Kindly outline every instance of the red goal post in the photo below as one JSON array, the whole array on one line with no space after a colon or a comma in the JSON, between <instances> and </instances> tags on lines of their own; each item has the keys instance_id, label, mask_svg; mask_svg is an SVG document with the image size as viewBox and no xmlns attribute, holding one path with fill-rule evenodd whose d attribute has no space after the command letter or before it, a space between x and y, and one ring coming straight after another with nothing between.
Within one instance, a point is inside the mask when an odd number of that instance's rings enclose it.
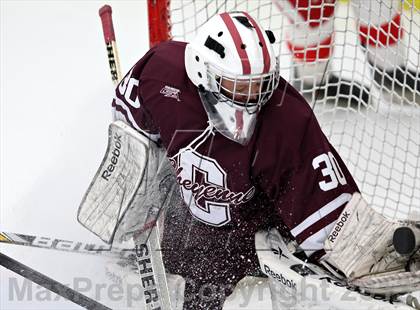
<instances>
[{"instance_id":1,"label":"red goal post","mask_svg":"<svg viewBox=\"0 0 420 310\"><path fill-rule=\"evenodd\" d=\"M171 39L171 30L170 11L169 13L170 5L170 0L148 0L148 13L149 37L150 47L152 47L160 42L166 41Z\"/></svg>"}]
</instances>

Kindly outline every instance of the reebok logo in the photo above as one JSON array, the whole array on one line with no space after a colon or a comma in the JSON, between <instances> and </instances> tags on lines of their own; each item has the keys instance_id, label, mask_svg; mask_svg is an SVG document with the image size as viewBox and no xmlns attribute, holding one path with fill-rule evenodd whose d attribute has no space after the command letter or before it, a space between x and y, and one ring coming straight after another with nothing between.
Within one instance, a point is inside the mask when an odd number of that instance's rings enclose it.
<instances>
[{"instance_id":1,"label":"reebok logo","mask_svg":"<svg viewBox=\"0 0 420 310\"><path fill-rule=\"evenodd\" d=\"M121 151L120 153L121 146L122 148L121 136L116 133L115 133L113 138L114 140L114 148L112 152L112 156L109 160L109 164L106 169L105 169L101 175L101 177L107 181L108 181L112 174L115 169L115 168L118 163L119 158Z\"/></svg>"},{"instance_id":2,"label":"reebok logo","mask_svg":"<svg viewBox=\"0 0 420 310\"><path fill-rule=\"evenodd\" d=\"M265 273L273 278L282 284L286 286L296 290L297 288L297 287L296 283L292 280L286 279L280 272L280 274L275 272L270 269L270 267L264 264L264 269Z\"/></svg>"},{"instance_id":3,"label":"reebok logo","mask_svg":"<svg viewBox=\"0 0 420 310\"><path fill-rule=\"evenodd\" d=\"M328 237L328 240L332 243L334 243L343 227L347 221L350 215L351 214L346 211L342 214L340 218L335 225L333 230Z\"/></svg>"},{"instance_id":4,"label":"reebok logo","mask_svg":"<svg viewBox=\"0 0 420 310\"><path fill-rule=\"evenodd\" d=\"M273 248L271 248L271 251L276 255L277 255L280 260L281 260L282 256L283 257L287 259L290 259L284 254L283 253L283 252L281 248L279 246L277 249Z\"/></svg>"},{"instance_id":5,"label":"reebok logo","mask_svg":"<svg viewBox=\"0 0 420 310\"><path fill-rule=\"evenodd\" d=\"M180 93L180 90L176 88L175 88L165 85L165 87L160 90L160 94L164 95L164 97L167 97L175 99L179 102L180 101L179 97Z\"/></svg>"}]
</instances>

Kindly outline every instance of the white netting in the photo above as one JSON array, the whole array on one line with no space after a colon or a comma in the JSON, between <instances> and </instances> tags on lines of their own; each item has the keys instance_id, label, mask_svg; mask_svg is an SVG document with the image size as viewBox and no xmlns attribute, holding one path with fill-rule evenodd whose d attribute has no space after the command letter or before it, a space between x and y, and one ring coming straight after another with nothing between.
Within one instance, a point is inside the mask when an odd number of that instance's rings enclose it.
<instances>
[{"instance_id":1,"label":"white netting","mask_svg":"<svg viewBox=\"0 0 420 310\"><path fill-rule=\"evenodd\" d=\"M401 2L393 0L355 0L344 3L338 3L332 18L322 18L324 22L332 21L331 30L326 25L311 30L306 25L314 20L300 20L296 9L289 5L293 0L278 0L274 3L270 1L257 0L247 1L223 1L219 0L185 1L171 0L172 34L175 40L190 40L194 35L196 30L213 15L221 11L245 10L260 21L263 26L273 31L277 38L276 48L279 53L282 76L298 88L312 106L325 133L337 149L356 179L366 199L384 214L390 217L404 219L416 215L420 218L420 94L407 80L389 78L383 73L384 67L391 68L396 67L401 59L405 61L400 73L404 76L413 78L419 72L420 28L420 11L413 4L407 3L401 9ZM359 25L375 21L382 23L397 10L400 15L400 20L405 32L399 42L400 52L391 49L385 53L380 49L381 43L376 46L362 45L359 39ZM314 66L325 66L325 62L305 62L298 64L294 59L286 42L288 37L296 42L305 43L326 35L334 28L333 45L333 53L325 70L315 71ZM362 84L369 90L370 99L369 103L363 102L361 93L341 97L318 91L339 84L348 85L350 90ZM335 5L333 0L312 0L312 8ZM324 85L320 88L318 83L323 78ZM335 80L327 79L332 75L337 76ZM295 20L294 27L290 20ZM420 83L417 79L417 89Z\"/></svg>"}]
</instances>

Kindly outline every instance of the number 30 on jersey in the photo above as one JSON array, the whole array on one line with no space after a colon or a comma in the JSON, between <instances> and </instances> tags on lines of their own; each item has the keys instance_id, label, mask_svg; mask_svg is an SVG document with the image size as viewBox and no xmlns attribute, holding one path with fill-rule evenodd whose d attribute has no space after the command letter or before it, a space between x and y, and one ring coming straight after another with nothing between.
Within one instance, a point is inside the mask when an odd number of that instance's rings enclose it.
<instances>
[{"instance_id":1,"label":"number 30 on jersey","mask_svg":"<svg viewBox=\"0 0 420 310\"><path fill-rule=\"evenodd\" d=\"M343 185L347 184L345 177L336 159L332 153L328 152L329 153L324 153L314 158L312 162L312 167L316 170L320 167L322 175L327 178L319 183L320 190L327 191L337 188L339 184Z\"/></svg>"}]
</instances>

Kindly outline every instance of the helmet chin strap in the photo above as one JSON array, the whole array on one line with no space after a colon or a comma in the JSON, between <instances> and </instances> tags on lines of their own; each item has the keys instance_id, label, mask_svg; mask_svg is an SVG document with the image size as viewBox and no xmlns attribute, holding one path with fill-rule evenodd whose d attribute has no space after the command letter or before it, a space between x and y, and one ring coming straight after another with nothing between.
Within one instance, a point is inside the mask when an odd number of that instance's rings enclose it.
<instances>
[{"instance_id":1,"label":"helmet chin strap","mask_svg":"<svg viewBox=\"0 0 420 310\"><path fill-rule=\"evenodd\" d=\"M182 148L173 156L170 158L176 160L177 157L184 152L189 150L193 151L197 151L197 150L210 136L215 134L213 130L215 128L214 127L210 120L206 122L208 123L208 125L204 131L186 146L187 147Z\"/></svg>"},{"instance_id":2,"label":"helmet chin strap","mask_svg":"<svg viewBox=\"0 0 420 310\"><path fill-rule=\"evenodd\" d=\"M208 125L204 131L196 138L189 144L183 149L186 149L197 150L210 136L215 134L213 130L214 128L214 126L210 120L206 122L208 123Z\"/></svg>"}]
</instances>

